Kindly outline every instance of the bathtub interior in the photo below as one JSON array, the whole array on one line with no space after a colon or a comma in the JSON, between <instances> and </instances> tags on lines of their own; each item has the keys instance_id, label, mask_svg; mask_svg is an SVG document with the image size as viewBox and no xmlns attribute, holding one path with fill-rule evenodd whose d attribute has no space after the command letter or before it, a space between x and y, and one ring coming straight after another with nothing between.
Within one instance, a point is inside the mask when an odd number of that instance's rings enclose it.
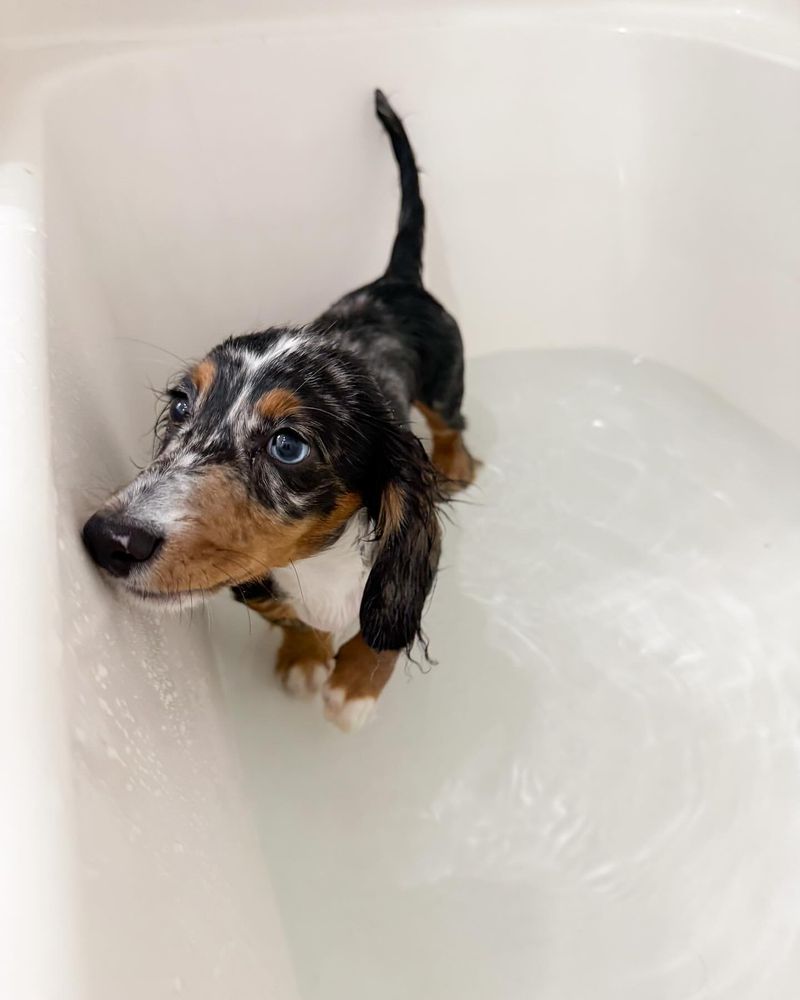
<instances>
[{"instance_id":1,"label":"bathtub interior","mask_svg":"<svg viewBox=\"0 0 800 1000\"><path fill-rule=\"evenodd\" d=\"M268 670L274 646L256 622L250 632L237 614L215 621L222 670L286 934L303 997L548 997L785 996L797 981L798 887L798 642L800 465L797 454L695 381L664 367L613 352L508 352L474 360L471 442L486 462L479 484L465 497L446 540L441 578L426 621L435 665L412 664L388 687L373 725L350 741L320 724L320 705L286 704Z\"/></svg>"},{"instance_id":2,"label":"bathtub interior","mask_svg":"<svg viewBox=\"0 0 800 1000\"><path fill-rule=\"evenodd\" d=\"M44 175L54 468L58 498L63 634L76 791L83 935L90 996L131 995L362 997L584 997L589 983L597 996L787 996L798 980L796 831L796 584L798 464L787 439L797 439L796 348L800 141L786 126L799 96L792 66L686 38L476 13L445 21L334 25L113 51L52 81L46 106ZM372 727L350 741L323 723L319 707L289 703L269 678L274 636L226 599L166 621L118 603L85 563L76 530L95 502L147 460L155 385L225 335L305 319L383 267L396 217L395 174L385 141L370 113L370 88L379 83L404 112L426 176L428 284L460 317L467 346L470 441L487 465L478 484L455 510L428 626L436 667L398 670Z\"/></svg>"}]
</instances>

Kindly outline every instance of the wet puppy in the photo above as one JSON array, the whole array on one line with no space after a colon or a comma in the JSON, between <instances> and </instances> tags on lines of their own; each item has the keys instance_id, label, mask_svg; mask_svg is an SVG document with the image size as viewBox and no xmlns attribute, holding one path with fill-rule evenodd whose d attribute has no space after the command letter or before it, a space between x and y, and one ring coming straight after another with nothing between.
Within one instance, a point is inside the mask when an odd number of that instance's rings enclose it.
<instances>
[{"instance_id":1,"label":"wet puppy","mask_svg":"<svg viewBox=\"0 0 800 1000\"><path fill-rule=\"evenodd\" d=\"M276 328L227 340L173 382L158 430L156 458L135 480L112 496L85 524L82 536L92 560L128 591L150 604L169 604L231 586L237 598L285 631L276 666L286 687L296 695L323 691L326 716L348 731L359 727L367 718L398 657L421 636L421 615L437 569L440 531L437 509L448 491L471 482L475 466L462 441L463 362L461 337L456 322L423 287L421 278L424 214L415 159L402 124L381 91L376 91L375 111L390 139L399 168L402 201L398 229L387 270L381 278L345 296L308 327ZM430 456L408 426L412 405L425 415L433 444ZM357 632L337 649L342 637Z\"/></svg>"}]
</instances>

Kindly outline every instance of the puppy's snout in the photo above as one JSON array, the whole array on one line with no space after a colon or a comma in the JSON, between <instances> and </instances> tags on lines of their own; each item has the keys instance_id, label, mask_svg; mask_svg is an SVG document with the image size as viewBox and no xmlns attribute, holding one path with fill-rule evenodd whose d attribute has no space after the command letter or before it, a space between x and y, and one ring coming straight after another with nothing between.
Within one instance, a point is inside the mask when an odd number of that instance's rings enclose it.
<instances>
[{"instance_id":1,"label":"puppy's snout","mask_svg":"<svg viewBox=\"0 0 800 1000\"><path fill-rule=\"evenodd\" d=\"M82 533L84 543L91 557L97 565L117 577L127 577L132 569L145 563L153 557L164 540L151 530L122 518L96 513L85 524Z\"/></svg>"}]
</instances>

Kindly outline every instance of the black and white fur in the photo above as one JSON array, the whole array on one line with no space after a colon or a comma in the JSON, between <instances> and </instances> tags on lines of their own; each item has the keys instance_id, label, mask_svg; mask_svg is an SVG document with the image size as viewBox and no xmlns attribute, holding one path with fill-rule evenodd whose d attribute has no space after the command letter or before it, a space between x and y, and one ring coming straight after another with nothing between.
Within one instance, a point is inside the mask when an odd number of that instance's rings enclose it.
<instances>
[{"instance_id":1,"label":"black and white fur","mask_svg":"<svg viewBox=\"0 0 800 1000\"><path fill-rule=\"evenodd\" d=\"M299 618L317 630L342 631L357 618L364 641L375 651L407 649L421 634L421 616L438 564L440 531L437 507L444 498L442 478L409 425L413 404L422 402L444 426L458 432L464 427L462 341L457 323L421 284L424 213L414 155L400 120L380 90L375 93L375 111L389 137L398 164L402 197L398 229L386 271L376 280L344 296L311 324L294 328L279 327L228 339L209 353L200 366L179 376L168 390L169 404L161 424L155 461L131 483L116 493L85 524L82 534L92 559L129 591L145 600L166 602L190 594L204 595L229 585L240 600L268 597L293 601ZM297 465L285 466L269 452L278 433L290 433L309 445L309 455ZM282 539L290 533L301 539L291 561L273 565L271 552L289 553ZM296 402L284 413L264 408L277 390ZM257 533L260 524L275 526L268 542ZM344 521L337 514L356 504Z\"/></svg>"}]
</instances>

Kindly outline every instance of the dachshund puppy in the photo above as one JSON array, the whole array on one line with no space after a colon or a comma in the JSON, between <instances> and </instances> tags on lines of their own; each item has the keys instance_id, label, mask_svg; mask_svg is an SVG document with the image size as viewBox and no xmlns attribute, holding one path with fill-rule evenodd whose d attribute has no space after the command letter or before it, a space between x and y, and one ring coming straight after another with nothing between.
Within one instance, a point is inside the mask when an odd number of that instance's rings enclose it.
<instances>
[{"instance_id":1,"label":"dachshund puppy","mask_svg":"<svg viewBox=\"0 0 800 1000\"><path fill-rule=\"evenodd\" d=\"M379 279L343 297L312 324L229 338L171 384L157 431L156 458L128 485L117 492L84 524L83 539L91 558L125 590L151 605L171 605L230 586L238 599L284 630L276 668L287 690L304 696L322 689L326 716L346 731L359 728L368 717L399 656L420 638L422 612L436 573L440 546L438 507L450 491L472 482L475 466L462 441L463 357L458 324L424 288L421 279L424 214L414 156L402 123L379 90L374 104L398 162L402 198L398 229L387 270ZM430 456L408 424L414 406L426 417L432 441Z\"/></svg>"}]
</instances>

